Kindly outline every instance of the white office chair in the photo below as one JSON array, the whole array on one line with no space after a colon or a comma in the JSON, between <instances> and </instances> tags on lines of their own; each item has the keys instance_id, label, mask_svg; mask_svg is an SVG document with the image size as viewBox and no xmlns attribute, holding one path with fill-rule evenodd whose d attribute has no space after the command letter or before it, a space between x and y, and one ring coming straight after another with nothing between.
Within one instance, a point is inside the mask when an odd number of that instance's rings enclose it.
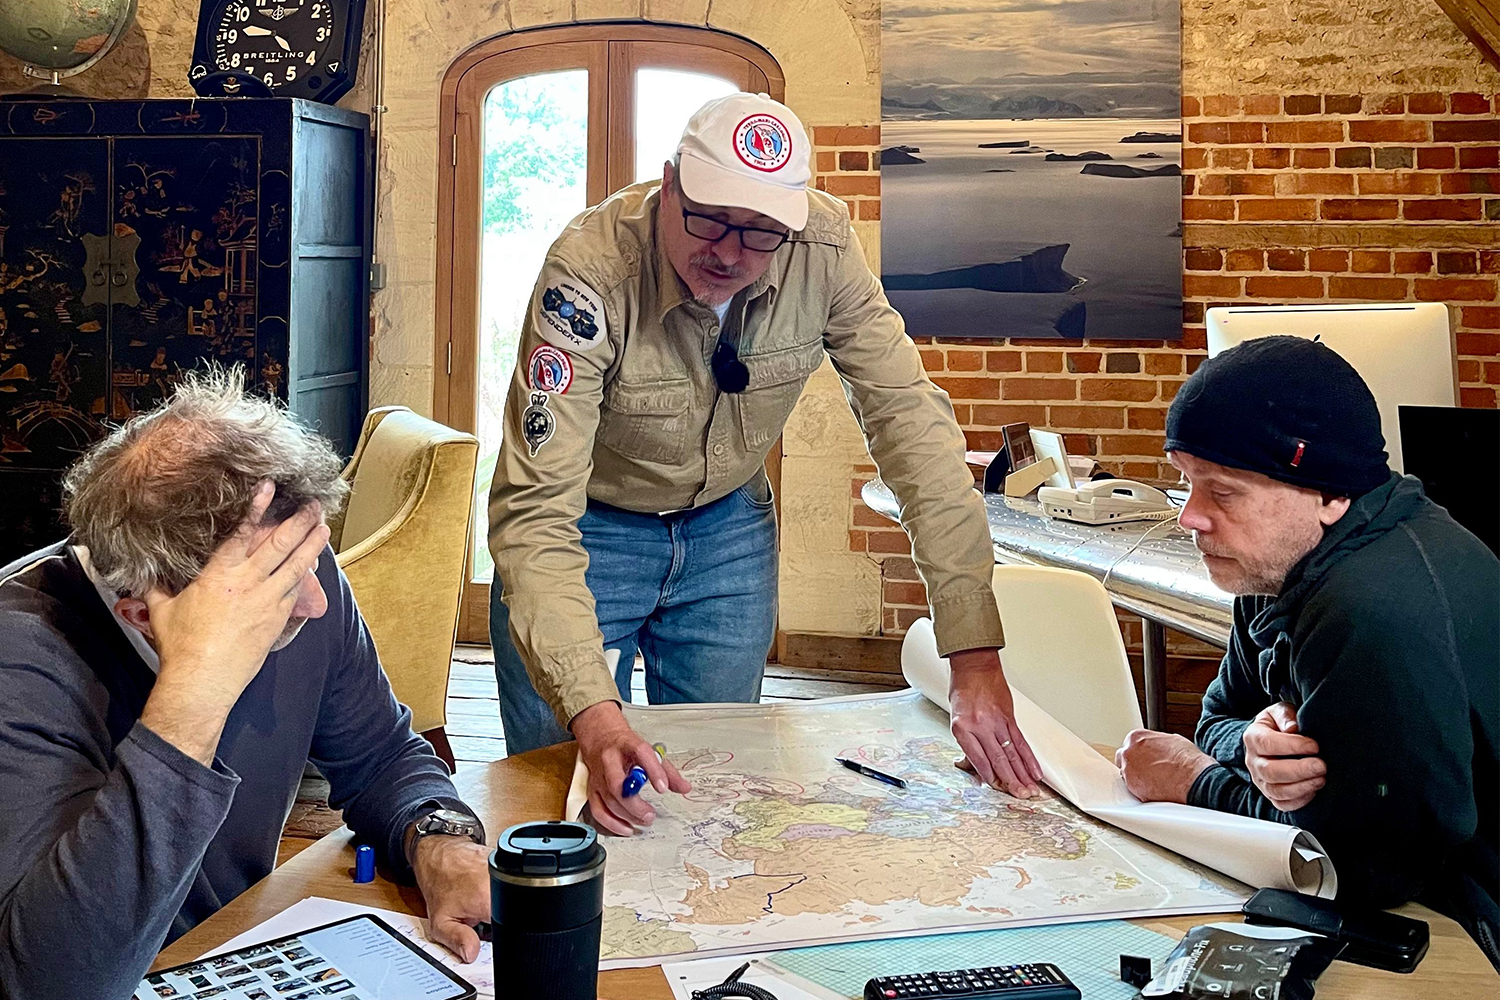
<instances>
[{"instance_id":1,"label":"white office chair","mask_svg":"<svg viewBox=\"0 0 1500 1000\"><path fill-rule=\"evenodd\" d=\"M1126 650L1114 609L1101 582L1080 571L1046 567L997 565L991 580L1005 631L1004 667L1009 683L1087 742L1119 746L1130 731L1144 726Z\"/></svg>"},{"instance_id":2,"label":"white office chair","mask_svg":"<svg viewBox=\"0 0 1500 1000\"><path fill-rule=\"evenodd\" d=\"M1144 726L1129 664L1114 610L1101 583L1083 572L1056 568L1002 565L996 567L991 581L1004 624L1006 643L1002 656L1010 685L1087 742L1118 747L1130 731ZM947 660L939 660L931 622L924 617L909 628L902 649L903 669L909 680L946 704Z\"/></svg>"}]
</instances>

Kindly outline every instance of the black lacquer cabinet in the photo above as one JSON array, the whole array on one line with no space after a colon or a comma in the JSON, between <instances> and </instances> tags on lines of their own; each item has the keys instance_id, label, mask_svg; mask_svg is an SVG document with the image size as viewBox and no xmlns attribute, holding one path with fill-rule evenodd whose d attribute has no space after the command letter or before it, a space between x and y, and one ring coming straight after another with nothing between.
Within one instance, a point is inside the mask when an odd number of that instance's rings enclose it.
<instances>
[{"instance_id":1,"label":"black lacquer cabinet","mask_svg":"<svg viewBox=\"0 0 1500 1000\"><path fill-rule=\"evenodd\" d=\"M370 199L367 117L361 114L298 99L228 99L129 101L0 100L0 564L61 537L58 484L62 472L107 426L155 405L184 372L211 361L244 365L252 388L285 401L297 416L331 438L346 457L354 446L367 405Z\"/></svg>"}]
</instances>

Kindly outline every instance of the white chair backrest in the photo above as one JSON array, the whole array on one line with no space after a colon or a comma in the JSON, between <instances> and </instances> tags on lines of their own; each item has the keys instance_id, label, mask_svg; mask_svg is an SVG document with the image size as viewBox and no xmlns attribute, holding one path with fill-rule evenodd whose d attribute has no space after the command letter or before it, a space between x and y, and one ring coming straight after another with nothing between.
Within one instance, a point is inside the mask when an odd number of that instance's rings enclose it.
<instances>
[{"instance_id":1,"label":"white chair backrest","mask_svg":"<svg viewBox=\"0 0 1500 1000\"><path fill-rule=\"evenodd\" d=\"M1130 731L1144 726L1129 663L1115 611L1101 582L1079 571L1045 567L997 565L991 578L1006 637L1003 659L1006 675L1012 686L1087 742L1119 746Z\"/></svg>"}]
</instances>

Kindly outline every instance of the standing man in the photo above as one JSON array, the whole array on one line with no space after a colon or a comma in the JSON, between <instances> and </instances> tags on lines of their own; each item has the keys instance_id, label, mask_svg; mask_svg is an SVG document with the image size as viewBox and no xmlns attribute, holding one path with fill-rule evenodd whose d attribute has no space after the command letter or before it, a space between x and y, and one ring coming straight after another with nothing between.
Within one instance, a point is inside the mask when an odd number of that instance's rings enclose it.
<instances>
[{"instance_id":1,"label":"standing man","mask_svg":"<svg viewBox=\"0 0 1500 1000\"><path fill-rule=\"evenodd\" d=\"M940 651L951 657L953 730L971 766L988 783L1024 797L1033 793L1041 771L1017 727L999 655L1004 638L990 583L993 561L984 511L963 458L965 444L948 399L926 376L916 350L866 262L842 201L808 188L811 146L795 114L766 96L740 93L706 103L690 120L662 180L629 186L572 221L548 252L524 325L489 506L490 545L496 564L490 619L505 736L513 753L575 737L592 776L589 806L598 825L622 835L655 819L647 802L619 795L630 766L643 766L657 791L687 791L688 784L623 718L635 652L644 654L650 702L756 702L777 616L777 540L774 504L763 466L808 378L829 354L883 477L896 493L931 604ZM605 649L620 651L613 677L606 665Z\"/></svg>"}]
</instances>

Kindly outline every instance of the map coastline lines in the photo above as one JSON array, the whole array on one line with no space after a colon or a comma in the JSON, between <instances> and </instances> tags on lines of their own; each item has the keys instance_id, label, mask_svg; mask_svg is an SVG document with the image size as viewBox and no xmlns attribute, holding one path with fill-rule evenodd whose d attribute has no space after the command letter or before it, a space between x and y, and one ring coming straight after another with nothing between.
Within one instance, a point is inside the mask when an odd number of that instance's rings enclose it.
<instances>
[{"instance_id":1,"label":"map coastline lines","mask_svg":"<svg viewBox=\"0 0 1500 1000\"><path fill-rule=\"evenodd\" d=\"M960 754L942 714L915 691L813 704L665 709L626 707L632 725L665 741L694 789L690 796L659 799L657 821L647 833L610 845L602 954L606 967L643 964L666 955L736 953L858 938L953 931L1016 923L1054 923L1134 913L1212 912L1235 908L1248 894L1241 885L1090 818L1056 796L1022 802L981 785L952 766ZM905 791L873 781L833 764L835 756L854 757L908 781Z\"/></svg>"}]
</instances>

